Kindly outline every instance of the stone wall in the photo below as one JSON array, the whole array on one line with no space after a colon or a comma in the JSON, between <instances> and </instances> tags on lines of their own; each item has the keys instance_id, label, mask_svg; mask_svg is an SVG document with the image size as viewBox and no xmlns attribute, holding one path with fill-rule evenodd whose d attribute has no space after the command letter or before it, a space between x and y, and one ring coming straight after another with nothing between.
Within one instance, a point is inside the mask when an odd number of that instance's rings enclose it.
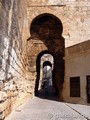
<instances>
[{"instance_id":1,"label":"stone wall","mask_svg":"<svg viewBox=\"0 0 90 120\"><path fill-rule=\"evenodd\" d=\"M16 0L1 0L0 3L0 119L2 119L11 111L13 106L20 104L22 97L23 99L27 92L27 79L28 79L26 71L27 59L26 49L27 41L27 18L26 9L26 5L25 1L21 0L22 1Z\"/></svg>"},{"instance_id":2,"label":"stone wall","mask_svg":"<svg viewBox=\"0 0 90 120\"><path fill-rule=\"evenodd\" d=\"M83 42L81 43L68 48L66 50L65 59L64 57L65 61L65 76L63 91L63 95L64 101L70 102L72 103L87 104L87 86L86 88L87 84L87 76L90 75L90 66L89 68L90 64L90 40L89 40L85 42ZM80 97L70 97L70 77L76 77L79 76L80 78Z\"/></svg>"},{"instance_id":3,"label":"stone wall","mask_svg":"<svg viewBox=\"0 0 90 120\"><path fill-rule=\"evenodd\" d=\"M34 18L39 15L45 13L50 13L58 17L61 21L63 25L63 35L61 35L65 38L66 42L65 40L65 46L68 47L73 45L87 40L90 39L90 21L89 23L90 19L90 1L88 0L58 0L59 1L55 0L48 0L46 1L42 0L38 0L38 3L36 0L30 1L28 1L27 9L28 11L28 19L29 27L31 23Z\"/></svg>"}]
</instances>

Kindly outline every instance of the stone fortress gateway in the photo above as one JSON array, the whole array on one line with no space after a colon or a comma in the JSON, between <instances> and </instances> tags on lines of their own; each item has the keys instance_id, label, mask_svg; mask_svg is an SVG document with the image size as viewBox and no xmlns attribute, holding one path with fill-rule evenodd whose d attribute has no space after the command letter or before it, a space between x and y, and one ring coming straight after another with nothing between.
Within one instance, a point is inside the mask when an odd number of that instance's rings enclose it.
<instances>
[{"instance_id":1,"label":"stone fortress gateway","mask_svg":"<svg viewBox=\"0 0 90 120\"><path fill-rule=\"evenodd\" d=\"M42 57L47 54L52 56L54 60L53 77L52 76L54 88L58 96L60 101L63 101L73 103L87 104L90 103L90 61L90 4L90 0L1 0L0 3L0 104L0 108L1 118L4 118L12 109L14 107L25 101L26 98L30 96L38 95L39 82L41 78L41 65ZM50 59L51 65L52 63Z\"/></svg>"}]
</instances>

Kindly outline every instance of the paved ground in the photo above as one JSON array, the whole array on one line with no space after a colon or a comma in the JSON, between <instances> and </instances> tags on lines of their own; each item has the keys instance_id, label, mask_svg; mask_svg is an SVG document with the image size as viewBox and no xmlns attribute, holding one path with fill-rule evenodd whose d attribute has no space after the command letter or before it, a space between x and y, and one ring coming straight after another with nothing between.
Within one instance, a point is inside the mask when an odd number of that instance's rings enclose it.
<instances>
[{"instance_id":1,"label":"paved ground","mask_svg":"<svg viewBox=\"0 0 90 120\"><path fill-rule=\"evenodd\" d=\"M35 98L29 100L23 105L19 107L8 116L5 120L90 120L90 106L89 106L74 104L65 103L51 100L43 99L35 97Z\"/></svg>"}]
</instances>

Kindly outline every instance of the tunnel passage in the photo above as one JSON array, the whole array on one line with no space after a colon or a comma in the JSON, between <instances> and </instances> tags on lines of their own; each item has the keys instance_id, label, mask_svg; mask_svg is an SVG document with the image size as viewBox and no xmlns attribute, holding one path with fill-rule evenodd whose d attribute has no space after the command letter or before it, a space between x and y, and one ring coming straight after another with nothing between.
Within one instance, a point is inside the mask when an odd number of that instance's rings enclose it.
<instances>
[{"instance_id":1,"label":"tunnel passage","mask_svg":"<svg viewBox=\"0 0 90 120\"><path fill-rule=\"evenodd\" d=\"M57 17L53 15L48 13L44 13L34 18L32 22L30 27L30 31L31 37L28 39L31 45L31 47L29 49L29 61L32 61L30 62L34 64L30 66L32 67L32 68L36 66L36 72L35 70L36 76L36 80L35 91L35 95L38 95L38 89L40 77L40 60L42 55L45 54L51 54L54 58L54 75L53 73L54 79L54 87L56 92L60 99L61 99L62 92L64 79L64 62L63 58L65 53L65 49L64 38L62 37L63 27L61 21Z\"/></svg>"},{"instance_id":2,"label":"tunnel passage","mask_svg":"<svg viewBox=\"0 0 90 120\"><path fill-rule=\"evenodd\" d=\"M50 61L46 61L43 63L42 72L43 70L42 75L41 85L39 93L40 93L41 97L45 97L43 96L50 98L52 98L53 97L55 92L53 84L53 77L52 79L53 74L52 76L53 70L52 65ZM39 84L40 84L40 83L39 82Z\"/></svg>"},{"instance_id":3,"label":"tunnel passage","mask_svg":"<svg viewBox=\"0 0 90 120\"><path fill-rule=\"evenodd\" d=\"M46 96L45 92L46 94L46 90L48 94L47 95L47 97L52 97L53 94L54 96L55 91L53 81L54 83L54 58L53 54L52 54L48 51L43 51L40 53L39 54L37 58L37 64L36 62L37 71L37 77L35 89L35 94L41 97L45 97Z\"/></svg>"}]
</instances>

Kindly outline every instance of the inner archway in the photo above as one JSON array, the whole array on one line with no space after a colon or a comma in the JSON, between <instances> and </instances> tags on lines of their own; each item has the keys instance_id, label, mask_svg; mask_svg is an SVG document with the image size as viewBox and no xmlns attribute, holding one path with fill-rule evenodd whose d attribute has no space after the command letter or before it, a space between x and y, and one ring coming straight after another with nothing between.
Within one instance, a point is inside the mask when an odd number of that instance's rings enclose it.
<instances>
[{"instance_id":1,"label":"inner archway","mask_svg":"<svg viewBox=\"0 0 90 120\"><path fill-rule=\"evenodd\" d=\"M54 79L54 72L53 74L54 70L54 57L52 53L47 50L40 52L37 57L36 64L37 75L36 82L35 91L35 95L38 95L38 91L41 89L41 85L44 78L46 79L45 75L46 76L48 75L44 73L48 71L46 70L48 66L49 69L49 71L51 67L51 72L52 76L51 76L53 81ZM51 75L48 76L49 78L50 76Z\"/></svg>"},{"instance_id":2,"label":"inner archway","mask_svg":"<svg viewBox=\"0 0 90 120\"><path fill-rule=\"evenodd\" d=\"M40 90L42 98L44 96L50 98L54 95L54 91L53 82L52 72L53 74L52 70L53 72L52 65L49 61L45 61L43 64L43 74L41 84L41 89Z\"/></svg>"},{"instance_id":3,"label":"inner archway","mask_svg":"<svg viewBox=\"0 0 90 120\"><path fill-rule=\"evenodd\" d=\"M54 84L54 56L48 51L43 51L40 53L39 54L37 58L37 66L36 64L37 70L37 76L35 90L35 94L39 96L40 97L49 97L50 98L55 95L56 91L55 93L55 88L53 82ZM47 96L46 94L47 92Z\"/></svg>"},{"instance_id":4,"label":"inner archway","mask_svg":"<svg viewBox=\"0 0 90 120\"><path fill-rule=\"evenodd\" d=\"M30 45L31 45L29 49L30 53L29 54L29 61L31 61L32 65L30 64L32 68L36 68L35 75L36 73L35 91L35 95L38 95L38 90L40 75L40 65L41 57L45 54L51 54L53 56L54 60L54 75L53 73L54 79L54 87L57 94L60 99L62 98L62 93L64 78L64 62L63 58L65 53L65 49L64 38L62 37L63 27L61 22L60 19L53 15L48 13L44 13L34 18L31 24L30 31L31 36L28 40L30 41ZM34 72L33 73L34 75Z\"/></svg>"}]
</instances>

